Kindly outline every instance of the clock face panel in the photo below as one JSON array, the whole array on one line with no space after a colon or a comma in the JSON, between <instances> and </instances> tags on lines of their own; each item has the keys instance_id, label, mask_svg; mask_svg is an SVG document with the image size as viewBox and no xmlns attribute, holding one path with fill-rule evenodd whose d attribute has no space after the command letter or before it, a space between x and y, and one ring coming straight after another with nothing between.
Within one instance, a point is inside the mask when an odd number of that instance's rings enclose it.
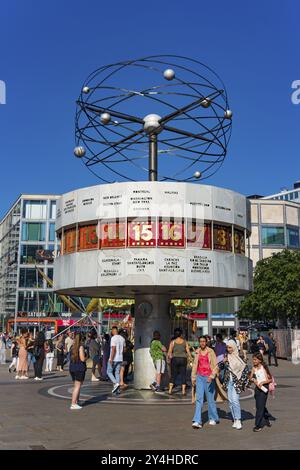
<instances>
[{"instance_id":1,"label":"clock face panel","mask_svg":"<svg viewBox=\"0 0 300 470\"><path fill-rule=\"evenodd\" d=\"M138 307L138 311L141 315L146 316L151 314L153 309L153 307L151 303L147 302L142 302Z\"/></svg>"}]
</instances>

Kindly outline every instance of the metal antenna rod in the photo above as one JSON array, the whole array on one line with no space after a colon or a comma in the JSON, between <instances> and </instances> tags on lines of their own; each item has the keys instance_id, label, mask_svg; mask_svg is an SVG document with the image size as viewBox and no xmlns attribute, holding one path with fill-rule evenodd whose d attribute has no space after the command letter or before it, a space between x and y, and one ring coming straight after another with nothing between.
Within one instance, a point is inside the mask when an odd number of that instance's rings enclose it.
<instances>
[{"instance_id":1,"label":"metal antenna rod","mask_svg":"<svg viewBox=\"0 0 300 470\"><path fill-rule=\"evenodd\" d=\"M149 181L157 181L157 167L158 153L157 138L157 134L153 133L149 135Z\"/></svg>"}]
</instances>

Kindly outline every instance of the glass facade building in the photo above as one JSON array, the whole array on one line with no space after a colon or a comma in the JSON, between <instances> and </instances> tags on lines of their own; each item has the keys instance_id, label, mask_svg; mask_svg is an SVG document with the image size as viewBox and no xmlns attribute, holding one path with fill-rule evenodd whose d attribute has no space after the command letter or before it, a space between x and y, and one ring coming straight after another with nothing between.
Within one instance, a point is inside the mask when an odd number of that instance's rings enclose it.
<instances>
[{"instance_id":1,"label":"glass facade building","mask_svg":"<svg viewBox=\"0 0 300 470\"><path fill-rule=\"evenodd\" d=\"M46 316L53 313L63 311L63 304L57 299L47 278L53 280L53 259L44 260L39 256L39 252L51 251L54 257L60 251L60 242L56 240L55 231L56 203L59 195L21 195L0 222L0 313L8 317L17 316L25 316L29 314L42 314Z\"/></svg>"}]
</instances>

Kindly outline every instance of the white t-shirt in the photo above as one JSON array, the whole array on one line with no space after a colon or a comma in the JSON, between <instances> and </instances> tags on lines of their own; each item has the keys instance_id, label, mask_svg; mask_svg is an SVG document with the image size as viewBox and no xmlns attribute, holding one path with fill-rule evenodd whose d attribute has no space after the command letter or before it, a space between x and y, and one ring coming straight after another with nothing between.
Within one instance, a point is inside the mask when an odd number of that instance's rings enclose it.
<instances>
[{"instance_id":1,"label":"white t-shirt","mask_svg":"<svg viewBox=\"0 0 300 470\"><path fill-rule=\"evenodd\" d=\"M264 367L260 367L258 370L258 368L254 368L255 373L257 382L259 383L267 381L267 375L265 370Z\"/></svg>"},{"instance_id":2,"label":"white t-shirt","mask_svg":"<svg viewBox=\"0 0 300 470\"><path fill-rule=\"evenodd\" d=\"M112 347L115 346L116 348L116 350L114 358L113 357L113 362L122 362L123 360L123 352L125 344L125 339L120 335L115 335L113 336L112 336L110 344L111 349L110 352L110 356L111 358L112 351Z\"/></svg>"}]
</instances>

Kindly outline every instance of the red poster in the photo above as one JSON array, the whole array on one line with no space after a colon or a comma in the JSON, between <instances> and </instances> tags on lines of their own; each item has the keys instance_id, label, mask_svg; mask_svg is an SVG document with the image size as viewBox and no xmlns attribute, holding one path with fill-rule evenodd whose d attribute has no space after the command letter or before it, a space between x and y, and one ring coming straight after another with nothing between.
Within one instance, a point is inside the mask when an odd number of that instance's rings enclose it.
<instances>
[{"instance_id":1,"label":"red poster","mask_svg":"<svg viewBox=\"0 0 300 470\"><path fill-rule=\"evenodd\" d=\"M187 226L187 247L198 247L204 249L212 249L211 236L211 223L204 223L193 221L188 221Z\"/></svg>"},{"instance_id":2,"label":"red poster","mask_svg":"<svg viewBox=\"0 0 300 470\"><path fill-rule=\"evenodd\" d=\"M123 220L122 222L115 220L116 221L101 222L101 249L110 248L121 248L125 247L125 223Z\"/></svg>"},{"instance_id":3,"label":"red poster","mask_svg":"<svg viewBox=\"0 0 300 470\"><path fill-rule=\"evenodd\" d=\"M135 220L128 222L128 230L127 247L156 247L156 222L152 220Z\"/></svg>"},{"instance_id":4,"label":"red poster","mask_svg":"<svg viewBox=\"0 0 300 470\"><path fill-rule=\"evenodd\" d=\"M171 220L165 220L165 221L160 218L159 223L158 246L173 247L177 247L177 248L185 246L185 236L184 221L183 219L170 221Z\"/></svg>"}]
</instances>

